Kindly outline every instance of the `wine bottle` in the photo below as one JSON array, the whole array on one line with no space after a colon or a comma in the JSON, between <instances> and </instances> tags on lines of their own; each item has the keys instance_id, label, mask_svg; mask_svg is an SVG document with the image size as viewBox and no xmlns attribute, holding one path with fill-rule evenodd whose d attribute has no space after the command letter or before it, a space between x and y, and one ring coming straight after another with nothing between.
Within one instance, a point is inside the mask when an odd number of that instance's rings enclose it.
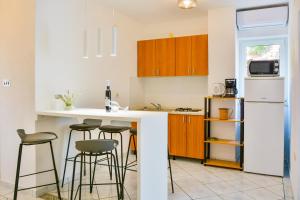
<instances>
[{"instance_id":1,"label":"wine bottle","mask_svg":"<svg viewBox=\"0 0 300 200\"><path fill-rule=\"evenodd\" d=\"M110 83L108 80L107 83L105 94L105 106L106 112L110 112L111 110L111 96Z\"/></svg>"}]
</instances>

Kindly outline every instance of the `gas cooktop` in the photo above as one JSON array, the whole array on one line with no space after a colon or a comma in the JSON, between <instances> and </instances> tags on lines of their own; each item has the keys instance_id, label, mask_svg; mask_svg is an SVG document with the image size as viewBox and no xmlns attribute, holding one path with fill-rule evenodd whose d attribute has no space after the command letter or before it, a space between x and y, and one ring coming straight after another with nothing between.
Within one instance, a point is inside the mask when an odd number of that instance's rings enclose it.
<instances>
[{"instance_id":1,"label":"gas cooktop","mask_svg":"<svg viewBox=\"0 0 300 200\"><path fill-rule=\"evenodd\" d=\"M175 111L178 112L198 112L202 110L200 109L195 109L187 107L185 108L176 108Z\"/></svg>"}]
</instances>

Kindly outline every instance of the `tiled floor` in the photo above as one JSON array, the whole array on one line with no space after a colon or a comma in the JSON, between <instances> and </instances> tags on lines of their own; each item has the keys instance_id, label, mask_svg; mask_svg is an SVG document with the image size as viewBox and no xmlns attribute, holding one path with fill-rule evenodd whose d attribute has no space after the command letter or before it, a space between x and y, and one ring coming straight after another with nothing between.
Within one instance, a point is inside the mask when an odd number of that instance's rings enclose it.
<instances>
[{"instance_id":1,"label":"tiled floor","mask_svg":"<svg viewBox=\"0 0 300 200\"><path fill-rule=\"evenodd\" d=\"M175 193L171 194L170 182L169 185L169 200L188 200L192 199L205 200L284 200L282 199L293 200L290 184L288 178L282 178L251 174L238 171L204 166L198 161L182 159L178 159L176 160L172 160L172 165ZM108 200L117 199L115 186L96 186L92 194L89 193L88 188L83 188L83 199L103 199ZM136 189L137 185L136 178L136 172L128 171L125 183L125 199L134 200L136 199ZM107 166L99 166L97 169L96 182L105 181L109 181ZM6 186L0 186L0 200L5 199L12 199L12 189ZM62 190L62 196L67 199L69 195L70 185L66 184ZM26 200L37 199L34 198L28 193L21 193L18 199ZM56 195L56 190L49 194Z\"/></svg>"}]
</instances>

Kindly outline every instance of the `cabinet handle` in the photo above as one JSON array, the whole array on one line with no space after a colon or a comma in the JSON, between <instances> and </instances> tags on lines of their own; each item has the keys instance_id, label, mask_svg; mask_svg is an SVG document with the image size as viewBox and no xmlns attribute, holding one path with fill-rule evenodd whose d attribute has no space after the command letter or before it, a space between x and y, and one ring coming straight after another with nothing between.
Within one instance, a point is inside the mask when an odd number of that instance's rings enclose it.
<instances>
[{"instance_id":1,"label":"cabinet handle","mask_svg":"<svg viewBox=\"0 0 300 200\"><path fill-rule=\"evenodd\" d=\"M191 123L191 117L189 115L188 120L189 118L189 123Z\"/></svg>"},{"instance_id":2,"label":"cabinet handle","mask_svg":"<svg viewBox=\"0 0 300 200\"><path fill-rule=\"evenodd\" d=\"M192 70L192 74L195 74L195 69L193 68Z\"/></svg>"},{"instance_id":3,"label":"cabinet handle","mask_svg":"<svg viewBox=\"0 0 300 200\"><path fill-rule=\"evenodd\" d=\"M183 116L183 123L185 123L185 116Z\"/></svg>"}]
</instances>

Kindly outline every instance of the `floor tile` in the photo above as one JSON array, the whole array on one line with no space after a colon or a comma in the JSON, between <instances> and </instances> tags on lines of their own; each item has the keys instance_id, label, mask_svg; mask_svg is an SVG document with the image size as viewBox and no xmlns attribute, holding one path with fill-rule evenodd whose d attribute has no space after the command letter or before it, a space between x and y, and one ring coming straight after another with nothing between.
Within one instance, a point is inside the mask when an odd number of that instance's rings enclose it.
<instances>
[{"instance_id":1,"label":"floor tile","mask_svg":"<svg viewBox=\"0 0 300 200\"><path fill-rule=\"evenodd\" d=\"M279 185L278 185L266 187L266 189L270 191L283 198L284 196L284 188L282 184L281 184Z\"/></svg>"},{"instance_id":2,"label":"floor tile","mask_svg":"<svg viewBox=\"0 0 300 200\"><path fill-rule=\"evenodd\" d=\"M190 178L186 179L182 179L177 181L176 184L186 193L193 199L209 197L215 196L215 194L206 186L200 182L196 179Z\"/></svg>"},{"instance_id":3,"label":"floor tile","mask_svg":"<svg viewBox=\"0 0 300 200\"><path fill-rule=\"evenodd\" d=\"M283 198L275 194L264 188L260 188L258 189L246 191L245 192L247 195L256 200L278 200Z\"/></svg>"},{"instance_id":4,"label":"floor tile","mask_svg":"<svg viewBox=\"0 0 300 200\"><path fill-rule=\"evenodd\" d=\"M196 199L197 200L222 200L219 196L216 196L212 197L204 198Z\"/></svg>"},{"instance_id":5,"label":"floor tile","mask_svg":"<svg viewBox=\"0 0 300 200\"><path fill-rule=\"evenodd\" d=\"M217 194L224 194L238 192L239 190L238 186L232 185L224 181L225 182L220 182L207 184L208 187Z\"/></svg>"},{"instance_id":6,"label":"floor tile","mask_svg":"<svg viewBox=\"0 0 300 200\"><path fill-rule=\"evenodd\" d=\"M230 180L232 181L226 181L227 183L236 187L237 185L238 187L238 191L242 191L254 189L260 188L260 186L253 182L249 180L244 178L239 178L241 179Z\"/></svg>"},{"instance_id":7,"label":"floor tile","mask_svg":"<svg viewBox=\"0 0 300 200\"><path fill-rule=\"evenodd\" d=\"M174 193L172 193L170 187L169 188L169 192L168 199L171 200L189 200L191 199L181 188L176 185L174 185Z\"/></svg>"},{"instance_id":8,"label":"floor tile","mask_svg":"<svg viewBox=\"0 0 300 200\"><path fill-rule=\"evenodd\" d=\"M280 184L282 184L282 178L279 178L270 176L262 175L247 173L243 173L243 176L256 184L262 187L272 186Z\"/></svg>"},{"instance_id":9,"label":"floor tile","mask_svg":"<svg viewBox=\"0 0 300 200\"><path fill-rule=\"evenodd\" d=\"M223 200L253 200L253 198L252 198L245 193L241 192L235 192L237 193L233 193L220 195Z\"/></svg>"},{"instance_id":10,"label":"floor tile","mask_svg":"<svg viewBox=\"0 0 300 200\"><path fill-rule=\"evenodd\" d=\"M4 184L0 184L0 194L3 196L6 194L13 192L14 189L10 186Z\"/></svg>"}]
</instances>

